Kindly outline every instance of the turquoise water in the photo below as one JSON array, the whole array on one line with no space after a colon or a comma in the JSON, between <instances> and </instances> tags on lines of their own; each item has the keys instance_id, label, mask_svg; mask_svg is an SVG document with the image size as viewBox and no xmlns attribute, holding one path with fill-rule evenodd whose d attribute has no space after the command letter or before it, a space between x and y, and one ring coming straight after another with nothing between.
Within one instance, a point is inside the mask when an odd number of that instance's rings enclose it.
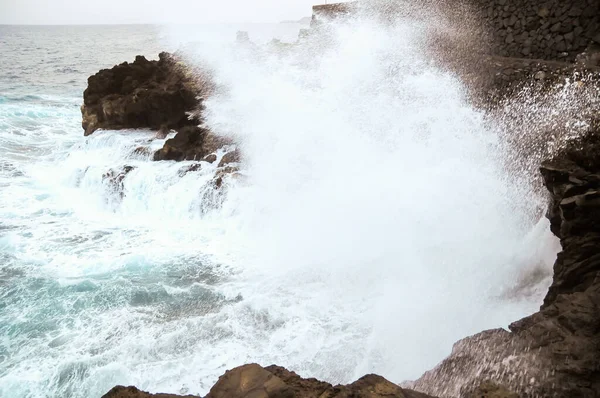
<instances>
[{"instance_id":1,"label":"turquoise water","mask_svg":"<svg viewBox=\"0 0 600 398\"><path fill-rule=\"evenodd\" d=\"M228 47L239 27L147 26L0 27L0 398L99 397L116 384L134 385L153 392L204 394L225 370L247 362L274 363L333 382L349 382L365 373L377 372L397 382L417 376L443 358L457 339L485 328L499 327L538 308L545 286L527 295L507 299L502 293L516 284L524 269L551 265L555 251L544 220L530 220L540 200L501 167L503 145L465 100L461 84L452 75L432 68L414 47L410 28L392 32L366 23L354 29L339 29L339 42L328 43L317 62L314 48L293 50L283 54L266 49L251 54ZM83 138L80 109L87 76L142 53L153 59L159 52L184 47L188 61L212 68L222 91L207 103L207 122L214 131L234 134L247 156L242 179L226 181L224 192L215 192L210 183L216 166L204 164L199 172L181 173L190 163L156 162L134 150L142 145L157 149L164 143L148 131L105 131ZM294 37L300 26L254 26L256 41ZM120 193L101 176L132 165Z\"/></svg>"}]
</instances>

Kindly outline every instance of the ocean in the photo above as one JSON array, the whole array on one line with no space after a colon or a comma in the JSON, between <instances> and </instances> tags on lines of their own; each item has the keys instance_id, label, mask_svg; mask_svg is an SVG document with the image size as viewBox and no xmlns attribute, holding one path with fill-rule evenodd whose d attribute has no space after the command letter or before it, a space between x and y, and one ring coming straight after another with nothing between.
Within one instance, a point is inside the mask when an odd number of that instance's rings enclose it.
<instances>
[{"instance_id":1,"label":"ocean","mask_svg":"<svg viewBox=\"0 0 600 398\"><path fill-rule=\"evenodd\" d=\"M532 217L544 203L521 177L508 174L502 162L507 149L484 115L469 104L462 83L451 73L432 66L421 46L419 26L383 27L367 22L351 27L341 27L316 58L314 49L301 48L287 52L238 50L232 46L236 30L249 30L251 39L264 44L274 37L291 43L297 35L300 24L229 26L0 26L0 398L100 397L115 385L134 385L148 391L204 395L225 370L246 363L275 364L334 383L351 381L367 373L379 373L395 382L417 377L449 354L454 341L487 328L500 327L538 309L550 279L514 293L528 273L541 268L549 277L557 246L545 220ZM156 162L134 150L143 144L158 150L163 142L148 131L99 131L84 139L80 109L88 75L143 54L155 60L159 52L183 49L188 62L210 68L222 92L207 100L206 126L235 138L244 153L243 178L228 181L223 192L215 192L210 183L216 167L204 164L199 173L181 173L190 162ZM102 176L126 166L135 167L123 181L123 197Z\"/></svg>"}]
</instances>

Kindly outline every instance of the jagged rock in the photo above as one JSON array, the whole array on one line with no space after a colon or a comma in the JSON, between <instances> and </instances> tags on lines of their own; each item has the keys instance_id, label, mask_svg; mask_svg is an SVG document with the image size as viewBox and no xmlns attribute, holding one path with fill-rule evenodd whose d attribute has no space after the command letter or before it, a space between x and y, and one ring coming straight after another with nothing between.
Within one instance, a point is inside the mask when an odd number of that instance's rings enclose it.
<instances>
[{"instance_id":1,"label":"jagged rock","mask_svg":"<svg viewBox=\"0 0 600 398\"><path fill-rule=\"evenodd\" d=\"M118 386L112 389L106 394L101 398L186 398L184 397L193 398L200 398L197 396L190 395L184 396L169 394L152 394L138 390L138 389L132 386L128 387Z\"/></svg>"},{"instance_id":2,"label":"jagged rock","mask_svg":"<svg viewBox=\"0 0 600 398\"><path fill-rule=\"evenodd\" d=\"M119 195L122 199L124 196L124 185L123 181L128 174L136 168L132 166L125 166L119 170L111 169L106 173L102 177L103 182L113 191Z\"/></svg>"},{"instance_id":3,"label":"jagged rock","mask_svg":"<svg viewBox=\"0 0 600 398\"><path fill-rule=\"evenodd\" d=\"M395 398L434 398L425 394L402 388L377 375L368 375L351 384L333 386L328 383L311 378L305 379L295 373L274 365L264 368L256 364L247 364L226 372L211 389L206 398L378 398L382 397ZM179 396L164 394L151 394L140 391L133 387L115 387L101 398L174 398Z\"/></svg>"},{"instance_id":4,"label":"jagged rock","mask_svg":"<svg viewBox=\"0 0 600 398\"><path fill-rule=\"evenodd\" d=\"M485 381L490 381L523 397L570 397L591 398L600 396L600 122L593 120L590 129L581 137L569 143L551 159L542 164L541 173L552 198L548 214L553 233L560 238L563 250L558 256L554 266L553 282L539 312L509 325L510 332L501 329L484 332L456 343L450 356L434 369L426 373L411 386L419 390L443 397L466 397Z\"/></svg>"},{"instance_id":5,"label":"jagged rock","mask_svg":"<svg viewBox=\"0 0 600 398\"><path fill-rule=\"evenodd\" d=\"M213 153L209 154L211 155L204 156L206 157L202 159L202 160L212 164L213 163L217 160L217 155Z\"/></svg>"},{"instance_id":6,"label":"jagged rock","mask_svg":"<svg viewBox=\"0 0 600 398\"><path fill-rule=\"evenodd\" d=\"M153 155L154 160L201 160L226 145L231 144L231 140L219 137L208 130L198 126L202 123L203 98L211 93L214 88L209 75L204 71L196 75L169 53L160 53L158 61L149 61L142 56L137 56L133 63L124 63L109 69L102 70L88 79L88 87L84 93L84 103L82 107L82 126L87 136L99 129L135 129L140 128L157 130L155 139L164 139L174 129L177 133L175 137L166 141L163 147Z\"/></svg>"},{"instance_id":7,"label":"jagged rock","mask_svg":"<svg viewBox=\"0 0 600 398\"><path fill-rule=\"evenodd\" d=\"M470 398L519 398L519 396L503 387L493 383L489 382L485 382L477 388L471 393L467 396Z\"/></svg>"},{"instance_id":8,"label":"jagged rock","mask_svg":"<svg viewBox=\"0 0 600 398\"><path fill-rule=\"evenodd\" d=\"M138 146L140 147L135 148L133 152L134 155L141 156L150 156L152 153L151 149L148 147L142 146Z\"/></svg>"},{"instance_id":9,"label":"jagged rock","mask_svg":"<svg viewBox=\"0 0 600 398\"><path fill-rule=\"evenodd\" d=\"M229 164L234 163L239 163L241 159L239 150L236 149L236 150L226 153L222 158L218 165L218 167L223 167Z\"/></svg>"},{"instance_id":10,"label":"jagged rock","mask_svg":"<svg viewBox=\"0 0 600 398\"><path fill-rule=\"evenodd\" d=\"M431 398L425 394L403 389L380 376L374 375L368 375L351 384L334 386L328 383L317 380L313 378L305 379L295 373L275 365L264 368L256 364L249 364L237 368L225 373L210 391L206 398L290 398L294 397L301 398L375 398L379 397L412 398Z\"/></svg>"},{"instance_id":11,"label":"jagged rock","mask_svg":"<svg viewBox=\"0 0 600 398\"><path fill-rule=\"evenodd\" d=\"M184 126L174 138L167 140L162 149L161 149L154 154L154 160L173 160L177 161L188 160L202 160L224 146L231 144L231 141L215 135L206 129L195 126Z\"/></svg>"},{"instance_id":12,"label":"jagged rock","mask_svg":"<svg viewBox=\"0 0 600 398\"><path fill-rule=\"evenodd\" d=\"M204 155L204 151L203 146L204 138L210 131L194 126L186 126L180 130L176 136L166 141L162 149L158 150L154 155L154 160L173 160L177 161L190 160L200 160Z\"/></svg>"},{"instance_id":13,"label":"jagged rock","mask_svg":"<svg viewBox=\"0 0 600 398\"><path fill-rule=\"evenodd\" d=\"M82 126L87 136L99 129L124 129L147 128L155 130L163 128L176 130L184 126L197 125L198 121L189 120L187 112L192 112L201 106L201 101L196 98L200 93L194 81L170 54L160 53L158 61L148 61L144 56L137 56L133 63L123 63L112 68L99 71L88 79L88 86L84 93L84 103L82 107Z\"/></svg>"}]
</instances>

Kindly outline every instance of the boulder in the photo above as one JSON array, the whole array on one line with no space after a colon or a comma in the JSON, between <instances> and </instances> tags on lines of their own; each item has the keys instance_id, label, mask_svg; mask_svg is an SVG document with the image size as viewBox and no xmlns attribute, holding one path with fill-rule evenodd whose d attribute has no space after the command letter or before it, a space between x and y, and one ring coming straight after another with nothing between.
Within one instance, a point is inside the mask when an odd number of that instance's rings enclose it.
<instances>
[{"instance_id":1,"label":"boulder","mask_svg":"<svg viewBox=\"0 0 600 398\"><path fill-rule=\"evenodd\" d=\"M112 68L99 71L88 79L88 86L84 93L84 103L81 108L82 114L82 126L87 136L100 129L120 130L125 129L148 129L157 131L153 139L165 139L171 131L177 132L175 137L166 141L163 148L154 153L153 159L158 161L163 160L177 161L190 160L203 160L225 145L232 144L231 140L216 135L202 127L203 98L211 94L214 88L207 71L193 71L174 56L163 52L157 61L150 61L138 55L133 63L123 63Z\"/></svg>"},{"instance_id":2,"label":"boulder","mask_svg":"<svg viewBox=\"0 0 600 398\"><path fill-rule=\"evenodd\" d=\"M377 398L381 397L394 398L434 398L428 395L399 387L380 376L368 375L351 384L334 386L328 383L311 378L306 379L284 368L274 365L264 368L257 364L247 364L226 372L211 389L206 398ZM133 387L115 387L101 398L175 398L175 395L158 394L154 395L140 391Z\"/></svg>"},{"instance_id":3,"label":"boulder","mask_svg":"<svg viewBox=\"0 0 600 398\"><path fill-rule=\"evenodd\" d=\"M131 386L129 387L117 386L112 389L101 398L186 398L184 397L193 398L199 398L198 396L188 395L186 396L182 396L170 394L152 394L138 390L136 387Z\"/></svg>"},{"instance_id":4,"label":"boulder","mask_svg":"<svg viewBox=\"0 0 600 398\"><path fill-rule=\"evenodd\" d=\"M133 63L123 63L112 68L99 71L88 79L88 86L84 93L84 102L81 109L83 118L82 124L86 137L99 129L128 129L145 128L155 130L165 128L177 130L185 126L194 126L199 124L199 120L191 120L187 115L201 107L201 101L197 97L200 93L194 80L174 57L167 53L160 53L158 61L150 61L138 55Z\"/></svg>"},{"instance_id":5,"label":"boulder","mask_svg":"<svg viewBox=\"0 0 600 398\"><path fill-rule=\"evenodd\" d=\"M154 160L173 160L177 161L190 160L205 160L211 163L216 160L216 155L211 161L211 154L226 145L231 145L231 140L217 136L210 131L204 128L193 126L186 126L181 128L175 137L166 141L162 149L154 153Z\"/></svg>"}]
</instances>

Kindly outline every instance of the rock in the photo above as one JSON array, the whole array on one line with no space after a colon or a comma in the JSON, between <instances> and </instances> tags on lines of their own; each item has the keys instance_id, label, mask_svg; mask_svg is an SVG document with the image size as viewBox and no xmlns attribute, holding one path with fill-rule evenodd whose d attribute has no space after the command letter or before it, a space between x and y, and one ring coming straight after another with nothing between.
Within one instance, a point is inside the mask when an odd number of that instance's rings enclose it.
<instances>
[{"instance_id":1,"label":"rock","mask_svg":"<svg viewBox=\"0 0 600 398\"><path fill-rule=\"evenodd\" d=\"M205 136L210 133L208 130L194 126L186 126L181 128L175 137L166 141L162 149L158 150L154 155L154 160L172 160L176 161L191 160L199 160L204 157L204 149L203 145Z\"/></svg>"},{"instance_id":2,"label":"rock","mask_svg":"<svg viewBox=\"0 0 600 398\"><path fill-rule=\"evenodd\" d=\"M217 160L217 155L213 153L211 153L203 158L202 160L212 164L213 163Z\"/></svg>"},{"instance_id":3,"label":"rock","mask_svg":"<svg viewBox=\"0 0 600 398\"><path fill-rule=\"evenodd\" d=\"M133 63L125 63L100 71L88 79L88 86L84 93L84 103L81 108L83 117L82 124L86 137L99 129L129 129L146 128L154 130L177 129L189 125L197 125L198 121L189 120L187 113L195 110L201 106L201 101L197 99L198 89L194 81L176 59L166 53L160 53L158 61L149 61L142 56L137 56Z\"/></svg>"},{"instance_id":4,"label":"rock","mask_svg":"<svg viewBox=\"0 0 600 398\"><path fill-rule=\"evenodd\" d=\"M171 54L161 53L158 61L150 61L139 55L132 64L126 62L111 69L102 70L88 79L88 87L84 93L84 103L82 107L83 120L82 124L86 136L99 129L132 129L141 128L157 130L155 139L165 139L173 129L177 132L175 137L166 141L163 147L153 155L153 160L165 160L179 161L188 160L201 160L225 145L230 144L230 140L218 137L205 128L199 127L202 121L202 99L213 91L212 83L207 76L196 77Z\"/></svg>"},{"instance_id":5,"label":"rock","mask_svg":"<svg viewBox=\"0 0 600 398\"><path fill-rule=\"evenodd\" d=\"M195 126L186 126L180 130L174 138L167 140L162 148L154 154L154 160L158 161L163 160L172 160L176 161L189 160L204 160L208 161L213 159L211 155L219 149L227 145L231 145L231 140L217 136L207 129ZM212 162L216 161L216 156Z\"/></svg>"},{"instance_id":6,"label":"rock","mask_svg":"<svg viewBox=\"0 0 600 398\"><path fill-rule=\"evenodd\" d=\"M467 395L470 398L519 398L519 396L503 387L498 385L491 382L484 382L472 392Z\"/></svg>"},{"instance_id":7,"label":"rock","mask_svg":"<svg viewBox=\"0 0 600 398\"><path fill-rule=\"evenodd\" d=\"M181 177L183 177L187 174L191 172L195 172L200 170L203 168L202 167L201 163L197 163L187 166L184 167L178 171L178 175Z\"/></svg>"},{"instance_id":8,"label":"rock","mask_svg":"<svg viewBox=\"0 0 600 398\"><path fill-rule=\"evenodd\" d=\"M344 386L336 386L313 379L303 379L295 373L278 366L271 366L264 368L255 364L249 364L229 371L221 377L205 398L213 398L298 398L348 398L352 397L361 398L393 397L400 398L429 398L425 394L403 389L379 376L373 375L368 375L351 384Z\"/></svg>"},{"instance_id":9,"label":"rock","mask_svg":"<svg viewBox=\"0 0 600 398\"><path fill-rule=\"evenodd\" d=\"M546 7L542 7L538 10L537 14L539 17L544 18L548 17L550 14L550 12L548 8Z\"/></svg>"},{"instance_id":10,"label":"rock","mask_svg":"<svg viewBox=\"0 0 600 398\"><path fill-rule=\"evenodd\" d=\"M333 386L328 383L311 378L305 379L295 373L274 365L264 368L257 364L247 364L228 371L215 384L205 398L377 398L381 397L394 398L435 398L428 395L400 387L377 375L368 375L351 384ZM140 391L134 387L115 387L101 398L175 398L181 396L166 394L151 394Z\"/></svg>"},{"instance_id":11,"label":"rock","mask_svg":"<svg viewBox=\"0 0 600 398\"><path fill-rule=\"evenodd\" d=\"M123 181L128 174L136 168L132 166L125 166L120 170L110 169L107 173L103 174L102 180L113 192L118 193L121 198L125 197L124 196L124 185Z\"/></svg>"},{"instance_id":12,"label":"rock","mask_svg":"<svg viewBox=\"0 0 600 398\"><path fill-rule=\"evenodd\" d=\"M142 146L138 146L133 152L134 155L141 156L150 156L152 153L151 149L148 147Z\"/></svg>"},{"instance_id":13,"label":"rock","mask_svg":"<svg viewBox=\"0 0 600 398\"><path fill-rule=\"evenodd\" d=\"M186 398L184 397L193 398L199 398L199 396L188 395L186 396L182 396L170 394L152 394L145 392L141 391L134 387L127 387L117 386L112 389L107 393L100 398Z\"/></svg>"},{"instance_id":14,"label":"rock","mask_svg":"<svg viewBox=\"0 0 600 398\"><path fill-rule=\"evenodd\" d=\"M248 364L226 372L217 382L210 391L206 398L224 398L261 397L294 397L293 393L290 387L282 380L267 370L256 364Z\"/></svg>"},{"instance_id":15,"label":"rock","mask_svg":"<svg viewBox=\"0 0 600 398\"><path fill-rule=\"evenodd\" d=\"M236 150L229 152L224 155L219 163L218 167L223 167L229 164L234 163L239 163L240 161L240 154L239 150L236 149Z\"/></svg>"}]
</instances>

